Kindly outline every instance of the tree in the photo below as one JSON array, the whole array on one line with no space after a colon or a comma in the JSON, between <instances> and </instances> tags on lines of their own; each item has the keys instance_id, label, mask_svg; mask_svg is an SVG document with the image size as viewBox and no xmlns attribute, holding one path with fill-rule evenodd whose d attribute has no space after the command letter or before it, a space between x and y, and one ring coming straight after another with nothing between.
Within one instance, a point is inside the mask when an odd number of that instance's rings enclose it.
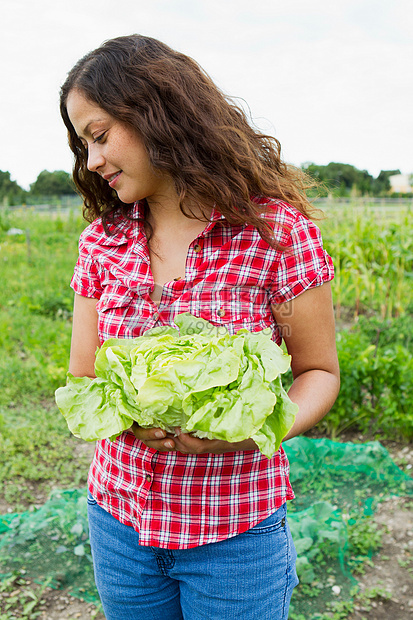
<instances>
[{"instance_id":1,"label":"tree","mask_svg":"<svg viewBox=\"0 0 413 620\"><path fill-rule=\"evenodd\" d=\"M24 202L27 195L26 191L18 185L16 181L11 180L10 172L0 170L0 203L10 205L22 203Z\"/></svg>"},{"instance_id":2,"label":"tree","mask_svg":"<svg viewBox=\"0 0 413 620\"><path fill-rule=\"evenodd\" d=\"M75 187L72 181L70 174L61 170L50 172L44 169L38 176L35 182L31 184L30 191L33 195L54 196L66 195L75 193Z\"/></svg>"},{"instance_id":3,"label":"tree","mask_svg":"<svg viewBox=\"0 0 413 620\"><path fill-rule=\"evenodd\" d=\"M391 176L396 175L401 173L399 169L397 170L386 170L388 171L381 170L378 176L374 181L373 186L375 195L382 195L387 193L391 190L391 185L389 179Z\"/></svg>"},{"instance_id":4,"label":"tree","mask_svg":"<svg viewBox=\"0 0 413 620\"><path fill-rule=\"evenodd\" d=\"M321 183L320 194L323 195L330 193L334 196L347 196L351 194L376 196L385 195L390 189L389 177L394 174L398 174L399 170L389 171L381 171L376 179L366 170L360 170L349 164L331 162L327 165L317 165L308 161L303 167L307 173Z\"/></svg>"},{"instance_id":5,"label":"tree","mask_svg":"<svg viewBox=\"0 0 413 620\"><path fill-rule=\"evenodd\" d=\"M350 194L351 190L355 190L363 194L368 192L373 177L365 170L361 171L349 164L331 162L327 165L323 166L311 163L306 165L306 171L317 180L324 184L333 195L340 196L344 196Z\"/></svg>"}]
</instances>

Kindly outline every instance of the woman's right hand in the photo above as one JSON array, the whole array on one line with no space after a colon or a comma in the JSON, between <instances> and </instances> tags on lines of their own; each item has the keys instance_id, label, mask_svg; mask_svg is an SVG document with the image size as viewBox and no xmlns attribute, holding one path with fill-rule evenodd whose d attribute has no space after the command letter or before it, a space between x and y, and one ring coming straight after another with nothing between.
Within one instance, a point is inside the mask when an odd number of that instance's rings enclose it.
<instances>
[{"instance_id":1,"label":"woman's right hand","mask_svg":"<svg viewBox=\"0 0 413 620\"><path fill-rule=\"evenodd\" d=\"M175 443L173 440L173 436L167 433L162 428L145 428L141 427L135 422L130 429L137 439L141 440L147 447L160 451L171 451L175 449Z\"/></svg>"}]
</instances>

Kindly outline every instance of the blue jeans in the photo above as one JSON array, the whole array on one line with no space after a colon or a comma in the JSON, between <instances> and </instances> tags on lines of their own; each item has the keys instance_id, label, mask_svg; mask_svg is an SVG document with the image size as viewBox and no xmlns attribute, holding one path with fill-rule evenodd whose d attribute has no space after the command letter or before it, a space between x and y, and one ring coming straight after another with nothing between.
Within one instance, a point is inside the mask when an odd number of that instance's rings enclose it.
<instances>
[{"instance_id":1,"label":"blue jeans","mask_svg":"<svg viewBox=\"0 0 413 620\"><path fill-rule=\"evenodd\" d=\"M298 581L295 569L296 554L287 522L285 504L272 515L245 533L223 541L188 549L171 550L138 545L139 535L133 528L122 524L99 506L89 494L88 505L90 536L96 583L107 620L287 620L291 594Z\"/></svg>"}]
</instances>

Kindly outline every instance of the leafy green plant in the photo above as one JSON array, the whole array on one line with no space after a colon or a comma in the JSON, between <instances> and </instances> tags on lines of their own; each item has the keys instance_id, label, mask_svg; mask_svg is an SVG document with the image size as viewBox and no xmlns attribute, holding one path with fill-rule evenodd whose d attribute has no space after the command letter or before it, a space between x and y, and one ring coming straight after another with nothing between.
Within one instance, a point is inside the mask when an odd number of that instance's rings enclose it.
<instances>
[{"instance_id":1,"label":"leafy green plant","mask_svg":"<svg viewBox=\"0 0 413 620\"><path fill-rule=\"evenodd\" d=\"M381 436L390 439L411 439L413 435L413 359L410 336L404 337L407 321L399 332L400 336L391 343L389 335L397 330L388 320L378 327L377 319L373 319L371 326L367 320L352 330L340 332L337 336L337 345L341 374L341 389L335 405L319 426L334 438L349 428L355 427L365 433L373 434L380 432ZM384 334L382 345L380 338Z\"/></svg>"},{"instance_id":2,"label":"leafy green plant","mask_svg":"<svg viewBox=\"0 0 413 620\"><path fill-rule=\"evenodd\" d=\"M299 518L295 518L294 512L290 517L290 524L298 557L297 562L297 573L301 582L305 584L313 583L316 578L315 565L319 567L325 563L326 558L338 556L341 542L344 532L344 525L341 518L336 512L335 507L328 502L316 502L309 510L299 512Z\"/></svg>"},{"instance_id":3,"label":"leafy green plant","mask_svg":"<svg viewBox=\"0 0 413 620\"><path fill-rule=\"evenodd\" d=\"M38 608L42 601L42 597L45 591L49 586L52 580L51 578L47 579L40 585L27 581L24 577L24 571L14 571L0 582L0 620L31 619L38 618L42 612ZM20 614L17 617L16 613Z\"/></svg>"},{"instance_id":4,"label":"leafy green plant","mask_svg":"<svg viewBox=\"0 0 413 620\"><path fill-rule=\"evenodd\" d=\"M360 316L352 328L351 332L362 334L365 339L380 349L393 347L398 344L401 345L413 354L413 345L412 314L406 310L406 313L398 317L394 317L390 319L382 319L378 316L367 317L365 316Z\"/></svg>"},{"instance_id":5,"label":"leafy green plant","mask_svg":"<svg viewBox=\"0 0 413 620\"><path fill-rule=\"evenodd\" d=\"M348 547L347 551L349 556L348 564L352 571L359 574L364 572L367 565L372 565L371 556L380 548L383 534L383 530L379 528L371 516L355 514L349 519L347 528L348 540Z\"/></svg>"}]
</instances>

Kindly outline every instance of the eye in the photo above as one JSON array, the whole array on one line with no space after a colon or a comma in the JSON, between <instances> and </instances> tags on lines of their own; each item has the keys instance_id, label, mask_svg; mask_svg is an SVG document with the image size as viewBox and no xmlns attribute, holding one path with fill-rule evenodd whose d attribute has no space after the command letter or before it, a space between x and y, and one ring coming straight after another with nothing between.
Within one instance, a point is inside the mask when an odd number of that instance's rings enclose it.
<instances>
[{"instance_id":1,"label":"eye","mask_svg":"<svg viewBox=\"0 0 413 620\"><path fill-rule=\"evenodd\" d=\"M102 141L106 133L106 131L104 132L98 136L93 140L93 143L98 143Z\"/></svg>"}]
</instances>

